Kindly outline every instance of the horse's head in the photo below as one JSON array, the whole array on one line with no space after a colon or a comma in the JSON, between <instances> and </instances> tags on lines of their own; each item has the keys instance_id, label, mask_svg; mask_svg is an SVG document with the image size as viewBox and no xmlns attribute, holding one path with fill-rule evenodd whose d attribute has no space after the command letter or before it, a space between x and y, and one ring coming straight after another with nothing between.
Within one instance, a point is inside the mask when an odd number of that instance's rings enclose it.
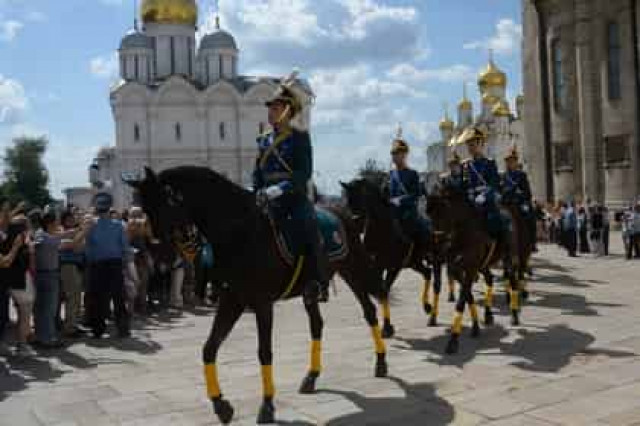
<instances>
[{"instance_id":1,"label":"horse's head","mask_svg":"<svg viewBox=\"0 0 640 426\"><path fill-rule=\"evenodd\" d=\"M197 243L196 227L190 217L188 209L185 205L182 192L171 185L162 181L151 169L145 167L145 177L141 180L126 180L128 184L134 188L135 196L148 218L154 236L159 239L162 244L170 246L188 260L194 251Z\"/></svg>"},{"instance_id":2,"label":"horse's head","mask_svg":"<svg viewBox=\"0 0 640 426\"><path fill-rule=\"evenodd\" d=\"M348 208L357 216L365 216L375 209L379 209L382 206L388 206L387 196L385 195L384 190L375 183L366 179L357 179L347 183L341 183L344 195Z\"/></svg>"}]
</instances>

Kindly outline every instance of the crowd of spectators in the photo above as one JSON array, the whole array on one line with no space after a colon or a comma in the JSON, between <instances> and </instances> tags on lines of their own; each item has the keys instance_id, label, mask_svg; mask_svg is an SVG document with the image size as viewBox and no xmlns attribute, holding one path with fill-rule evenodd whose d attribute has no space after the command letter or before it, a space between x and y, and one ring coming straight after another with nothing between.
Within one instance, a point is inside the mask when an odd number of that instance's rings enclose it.
<instances>
[{"instance_id":1,"label":"crowd of spectators","mask_svg":"<svg viewBox=\"0 0 640 426\"><path fill-rule=\"evenodd\" d=\"M32 356L36 351L59 348L80 337L102 338L106 334L116 338L129 338L131 334L131 320L134 315L146 316L150 306L158 309L211 304L214 295L208 291L212 266L210 246L202 241L195 262L186 262L170 250L160 250L161 245L154 239L144 213L137 206L119 213L111 208L111 196L106 192L95 196L94 208L89 211L71 208L62 211L48 207L27 212L23 203L12 208L5 202L0 211L0 355L7 353L17 356ZM108 324L112 322L114 326L110 333Z\"/></svg>"}]
</instances>

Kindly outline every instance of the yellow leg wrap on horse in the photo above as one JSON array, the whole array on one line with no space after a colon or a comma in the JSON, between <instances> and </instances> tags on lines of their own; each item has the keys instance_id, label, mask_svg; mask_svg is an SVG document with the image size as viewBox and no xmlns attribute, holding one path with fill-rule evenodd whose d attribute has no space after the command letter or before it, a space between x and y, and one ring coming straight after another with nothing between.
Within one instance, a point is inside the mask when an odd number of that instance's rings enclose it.
<instances>
[{"instance_id":1,"label":"yellow leg wrap on horse","mask_svg":"<svg viewBox=\"0 0 640 426\"><path fill-rule=\"evenodd\" d=\"M511 290L510 297L510 308L513 312L513 310L518 310L519 308L519 291L517 290Z\"/></svg>"},{"instance_id":2,"label":"yellow leg wrap on horse","mask_svg":"<svg viewBox=\"0 0 640 426\"><path fill-rule=\"evenodd\" d=\"M217 372L217 368L216 364L208 364L204 366L204 372L206 383L208 397L212 399L219 398L221 395Z\"/></svg>"},{"instance_id":3,"label":"yellow leg wrap on horse","mask_svg":"<svg viewBox=\"0 0 640 426\"><path fill-rule=\"evenodd\" d=\"M372 336L374 340L375 345L376 353L381 354L387 353L386 352L386 346L382 337L382 334L379 326L375 324L371 329Z\"/></svg>"},{"instance_id":4,"label":"yellow leg wrap on horse","mask_svg":"<svg viewBox=\"0 0 640 426\"><path fill-rule=\"evenodd\" d=\"M434 295L434 299L432 312L432 316L437 318L439 314L439 303L440 295L439 293L435 293Z\"/></svg>"},{"instance_id":5,"label":"yellow leg wrap on horse","mask_svg":"<svg viewBox=\"0 0 640 426\"><path fill-rule=\"evenodd\" d=\"M494 292L493 286L488 286L486 287L485 296L485 307L491 308L493 305L493 290Z\"/></svg>"},{"instance_id":6,"label":"yellow leg wrap on horse","mask_svg":"<svg viewBox=\"0 0 640 426\"><path fill-rule=\"evenodd\" d=\"M462 330L463 320L463 313L459 312L456 311L453 322L452 331L452 333L457 335L461 334Z\"/></svg>"},{"instance_id":7,"label":"yellow leg wrap on horse","mask_svg":"<svg viewBox=\"0 0 640 426\"><path fill-rule=\"evenodd\" d=\"M478 313L477 305L474 303L469 305L471 317L474 322L477 322L479 318Z\"/></svg>"},{"instance_id":8,"label":"yellow leg wrap on horse","mask_svg":"<svg viewBox=\"0 0 640 426\"><path fill-rule=\"evenodd\" d=\"M271 365L265 365L261 367L263 387L263 396L266 398L272 398L275 394L275 389L273 377L273 369Z\"/></svg>"},{"instance_id":9,"label":"yellow leg wrap on horse","mask_svg":"<svg viewBox=\"0 0 640 426\"><path fill-rule=\"evenodd\" d=\"M316 373L320 373L322 369L321 354L322 356L322 342L319 340L313 340L311 343L311 348L310 352L311 356L310 361L310 371Z\"/></svg>"},{"instance_id":10,"label":"yellow leg wrap on horse","mask_svg":"<svg viewBox=\"0 0 640 426\"><path fill-rule=\"evenodd\" d=\"M388 299L386 299L382 301L382 306L383 316L384 320L390 320L391 318L390 308L390 304Z\"/></svg>"},{"instance_id":11,"label":"yellow leg wrap on horse","mask_svg":"<svg viewBox=\"0 0 640 426\"><path fill-rule=\"evenodd\" d=\"M425 305L429 304L429 298L430 284L431 286L430 280L426 279L424 283L422 295L422 301L423 305Z\"/></svg>"}]
</instances>

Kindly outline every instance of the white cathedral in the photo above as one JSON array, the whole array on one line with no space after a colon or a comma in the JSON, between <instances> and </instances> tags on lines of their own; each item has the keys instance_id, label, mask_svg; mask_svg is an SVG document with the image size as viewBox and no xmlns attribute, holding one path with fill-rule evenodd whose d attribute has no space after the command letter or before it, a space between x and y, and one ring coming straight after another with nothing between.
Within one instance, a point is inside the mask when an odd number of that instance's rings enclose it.
<instances>
[{"instance_id":1,"label":"white cathedral","mask_svg":"<svg viewBox=\"0 0 640 426\"><path fill-rule=\"evenodd\" d=\"M525 170L528 166L526 158L522 158L525 145L523 119L524 99L521 95L516 98L516 112L512 114L507 97L507 75L497 67L494 61L490 58L488 65L478 76L478 88L481 99L481 108L478 114L474 116L474 110L472 102L468 99L465 87L462 100L457 104L457 123L449 117L447 110L439 125L441 139L427 147L427 178L431 184L437 179L440 174L448 169L448 161L454 151L464 159L469 157L466 146L459 143L458 139L464 129L471 125L479 126L487 135L487 143L485 152L488 157L495 159L500 170L504 170L503 156L514 146L518 149Z\"/></svg>"},{"instance_id":2,"label":"white cathedral","mask_svg":"<svg viewBox=\"0 0 640 426\"><path fill-rule=\"evenodd\" d=\"M123 173L140 173L146 165L157 172L181 165L206 166L224 174L237 183L246 185L250 183L256 156L256 137L267 129L267 110L264 104L277 87L278 78L242 76L238 73L240 53L233 35L221 29L217 19L215 31L197 40L198 7L195 0L143 0L140 9L143 27L137 26L122 39L118 52L120 64L120 81L111 89L110 99L115 125L115 147L102 147L90 168L90 180L94 187L106 183L114 196L114 206L119 209L129 206L132 200L131 190L122 181ZM293 88L304 101L304 109L297 119L297 127L309 128L313 94L308 84L300 80ZM80 188L67 190L68 202L83 206L87 204L87 190Z\"/></svg>"}]
</instances>

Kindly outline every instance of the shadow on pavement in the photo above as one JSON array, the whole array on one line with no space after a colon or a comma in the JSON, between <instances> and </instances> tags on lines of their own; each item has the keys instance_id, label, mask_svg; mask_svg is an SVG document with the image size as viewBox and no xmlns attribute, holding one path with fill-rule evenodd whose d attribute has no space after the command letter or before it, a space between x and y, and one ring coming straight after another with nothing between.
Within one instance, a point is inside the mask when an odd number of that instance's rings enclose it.
<instances>
[{"instance_id":1,"label":"shadow on pavement","mask_svg":"<svg viewBox=\"0 0 640 426\"><path fill-rule=\"evenodd\" d=\"M317 392L342 396L359 408L359 412L345 415L322 423L328 426L350 425L357 426L361 425L422 424L433 426L449 425L453 422L455 415L454 407L445 400L437 395L435 388L431 383L417 384L409 384L395 376L387 378L397 384L405 393L405 397L366 397L354 391L333 390L325 389Z\"/></svg>"},{"instance_id":2,"label":"shadow on pavement","mask_svg":"<svg viewBox=\"0 0 640 426\"><path fill-rule=\"evenodd\" d=\"M448 333L429 339L410 339L396 338L397 341L404 343L405 347L397 345L401 349L425 352L431 355L425 361L442 365L463 367L475 358L480 352L482 356L507 356L520 358L510 364L521 369L534 372L555 373L568 365L575 356L587 357L604 356L611 358L625 358L638 356L633 352L621 351L590 347L596 339L592 335L572 329L565 324L541 328L537 330L517 330L518 338L513 342L502 342L509 334L508 330L500 326L485 329L478 339L470 338L466 329L460 339L460 352L455 355L444 355L444 349L449 338Z\"/></svg>"}]
</instances>

